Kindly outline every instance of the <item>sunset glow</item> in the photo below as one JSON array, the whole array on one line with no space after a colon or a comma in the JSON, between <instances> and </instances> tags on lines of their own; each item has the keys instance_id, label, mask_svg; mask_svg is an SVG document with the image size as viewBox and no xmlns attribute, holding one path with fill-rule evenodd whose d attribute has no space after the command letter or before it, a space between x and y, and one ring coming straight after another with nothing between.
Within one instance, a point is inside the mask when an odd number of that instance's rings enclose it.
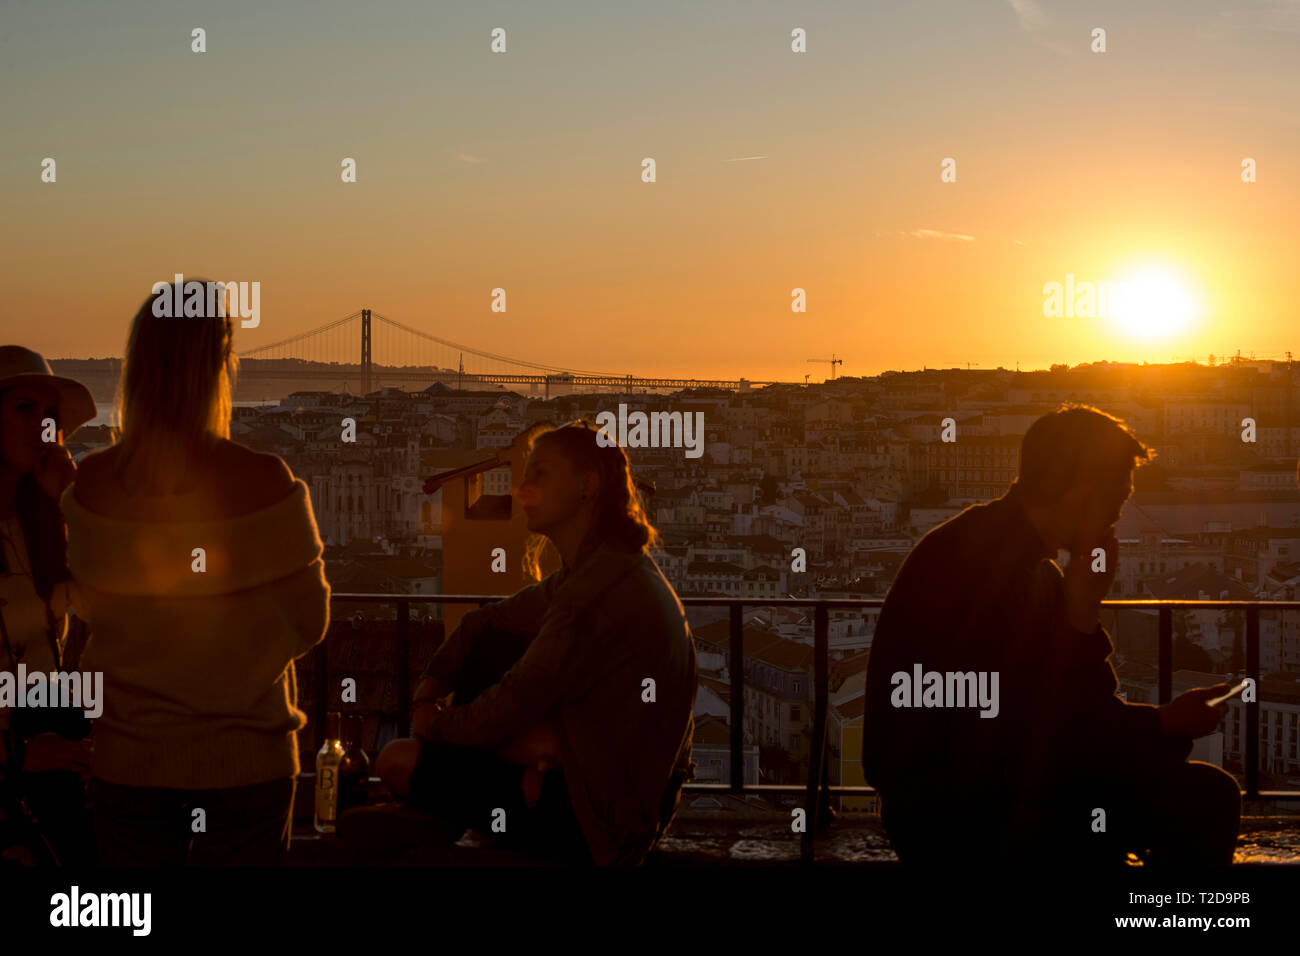
<instances>
[{"instance_id":1,"label":"sunset glow","mask_svg":"<svg viewBox=\"0 0 1300 956\"><path fill-rule=\"evenodd\" d=\"M1115 285L1112 295L1111 315L1120 333L1134 339L1167 341L1189 331L1191 325L1203 314L1204 308L1189 283L1174 270L1164 267L1141 267Z\"/></svg>"}]
</instances>

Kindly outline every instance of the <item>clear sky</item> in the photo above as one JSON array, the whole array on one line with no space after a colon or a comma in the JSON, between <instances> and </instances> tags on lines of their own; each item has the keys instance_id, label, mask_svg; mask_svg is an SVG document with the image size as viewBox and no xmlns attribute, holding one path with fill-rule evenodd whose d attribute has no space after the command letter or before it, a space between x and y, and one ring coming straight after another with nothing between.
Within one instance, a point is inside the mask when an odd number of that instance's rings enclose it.
<instances>
[{"instance_id":1,"label":"clear sky","mask_svg":"<svg viewBox=\"0 0 1300 956\"><path fill-rule=\"evenodd\" d=\"M298 333L365 307L448 339L549 364L637 373L795 380L828 373L806 358L842 355L841 375L951 365L1044 367L1054 362L1157 361L1235 352L1275 355L1296 347L1300 152L1300 2L1293 0L1065 3L1052 0L643 2L5 2L0 18L0 177L3 212L0 337L57 357L121 355L129 319L154 282L182 273L261 282L261 327L237 332L239 352ZM1109 318L1044 317L1044 283L1137 280L1147 310ZM342 158L357 159L357 183L340 182ZM492 288L506 288L508 312L490 312ZM493 27L507 30L507 53L489 51ZM192 28L206 29L208 53L191 53ZM641 182L641 158L657 160L657 183ZM43 158L57 160L57 183L40 182ZM807 290L807 313L790 312L794 287ZM956 159L956 183L939 181L943 158ZM793 28L807 30L807 53L791 52ZM1106 53L1091 52L1093 27L1106 29ZM1257 161L1257 183L1241 182L1245 157Z\"/></svg>"}]
</instances>

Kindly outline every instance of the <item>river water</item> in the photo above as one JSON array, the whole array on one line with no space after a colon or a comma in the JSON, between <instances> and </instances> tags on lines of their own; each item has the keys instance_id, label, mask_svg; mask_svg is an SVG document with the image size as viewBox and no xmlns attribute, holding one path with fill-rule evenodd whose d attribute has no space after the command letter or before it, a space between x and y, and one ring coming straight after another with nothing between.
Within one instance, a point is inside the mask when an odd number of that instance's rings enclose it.
<instances>
[{"instance_id":1,"label":"river water","mask_svg":"<svg viewBox=\"0 0 1300 956\"><path fill-rule=\"evenodd\" d=\"M107 425L118 426L118 421L112 402L96 402L97 417L86 423L87 426ZM243 401L235 401L233 405L241 407L276 406L279 402Z\"/></svg>"}]
</instances>

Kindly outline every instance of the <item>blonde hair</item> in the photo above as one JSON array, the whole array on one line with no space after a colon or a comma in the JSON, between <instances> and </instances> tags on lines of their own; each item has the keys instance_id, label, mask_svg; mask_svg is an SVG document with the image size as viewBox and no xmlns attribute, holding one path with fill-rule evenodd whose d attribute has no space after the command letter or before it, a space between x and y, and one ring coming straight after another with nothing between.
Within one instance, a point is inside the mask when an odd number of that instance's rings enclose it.
<instances>
[{"instance_id":1,"label":"blonde hair","mask_svg":"<svg viewBox=\"0 0 1300 956\"><path fill-rule=\"evenodd\" d=\"M127 342L125 361L115 403L121 427L116 471L126 487L152 491L164 490L166 462L176 460L167 452L180 452L182 467L187 467L220 440L229 438L232 409L232 385L239 362L232 349L233 327L229 309L200 309L200 315L159 316L154 313L155 301L173 295L174 286L170 283L148 297L134 317ZM200 283L206 291L206 280L190 278L185 284Z\"/></svg>"}]
</instances>

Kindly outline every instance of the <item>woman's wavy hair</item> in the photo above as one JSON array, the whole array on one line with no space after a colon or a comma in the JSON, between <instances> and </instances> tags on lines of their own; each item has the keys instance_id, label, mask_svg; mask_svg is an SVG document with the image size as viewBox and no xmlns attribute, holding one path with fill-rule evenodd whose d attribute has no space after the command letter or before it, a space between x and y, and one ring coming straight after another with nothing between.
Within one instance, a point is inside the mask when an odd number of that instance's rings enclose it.
<instances>
[{"instance_id":1,"label":"woman's wavy hair","mask_svg":"<svg viewBox=\"0 0 1300 956\"><path fill-rule=\"evenodd\" d=\"M594 513L594 520L583 547L606 545L622 550L649 550L660 546L661 539L645 511L638 488L638 481L634 478L625 449L614 443L604 447L596 440L602 429L587 419L580 419L561 427L537 425L526 442L527 452L542 444L564 456L578 473L596 472L600 480L600 490ZM538 559L547 540L541 535L533 535L525 549L525 572L535 579L540 577Z\"/></svg>"},{"instance_id":2,"label":"woman's wavy hair","mask_svg":"<svg viewBox=\"0 0 1300 956\"><path fill-rule=\"evenodd\" d=\"M116 403L121 430L117 471L129 488L141 480L147 489L155 492L171 490L160 487L160 462L162 450L177 447L189 455L205 445L229 437L232 408L232 383L238 369L238 360L232 349L233 325L229 308L208 309L206 303L207 280L192 277L183 284L199 283L205 291L205 303L198 316L155 316L154 304L161 296L171 296L174 287L171 283L147 297L132 321Z\"/></svg>"}]
</instances>

